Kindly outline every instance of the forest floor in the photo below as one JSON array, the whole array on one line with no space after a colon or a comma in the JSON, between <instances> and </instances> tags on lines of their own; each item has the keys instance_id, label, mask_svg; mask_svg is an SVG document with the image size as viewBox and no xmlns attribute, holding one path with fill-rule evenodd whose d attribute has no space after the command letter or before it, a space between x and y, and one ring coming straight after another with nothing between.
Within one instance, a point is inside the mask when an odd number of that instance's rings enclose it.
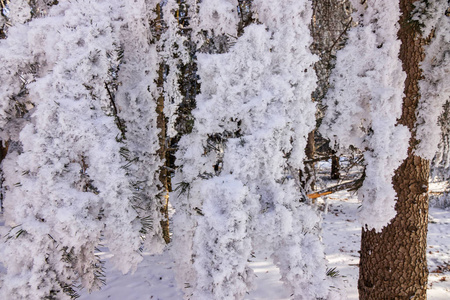
<instances>
[{"instance_id":1,"label":"forest floor","mask_svg":"<svg viewBox=\"0 0 450 300\"><path fill-rule=\"evenodd\" d=\"M360 205L355 195L346 191L341 191L319 199L317 203L323 212L323 240L328 261L328 268L335 270L337 276L334 283L350 300L358 299L357 284L361 227L357 220L357 212ZM149 255L144 253L144 260L138 267L135 273L123 275L109 263L110 254L106 251L98 254L105 260L106 274L106 284L103 289L90 294L85 291L81 292L81 300L182 300L182 293L177 287L174 276L174 263L167 251L160 255ZM449 187L444 181L430 184L430 207L427 256L429 272L428 289L428 300L445 300L450 299L450 203L438 197ZM289 294L280 281L280 274L269 258L257 257L250 264L256 275L256 289L246 296L245 300L290 300ZM329 162L318 168L322 170L322 174L318 173L318 188L325 188L338 183L326 179L329 169ZM360 172L356 170L343 180L354 180ZM0 265L0 272L5 272L4 268ZM0 226L3 219L0 212Z\"/></svg>"},{"instance_id":2,"label":"forest floor","mask_svg":"<svg viewBox=\"0 0 450 300\"><path fill-rule=\"evenodd\" d=\"M336 268L340 288L344 289L348 299L358 299L357 285L360 241L361 228L356 218L359 203L355 196L346 191L342 191L328 196L323 203L327 208L324 214L323 229L323 239L330 268ZM182 295L176 286L173 270L174 263L167 253L160 255L146 255L143 262L134 274L122 275L107 262L107 284L102 290L91 294L83 293L80 300L101 300L105 299L118 300L145 300L149 299L158 300L175 300L182 299ZM450 299L450 210L432 207L430 213L427 254L429 271L428 300L443 300ZM280 275L276 267L266 258L257 258L250 264L257 276L256 284L258 288L247 295L246 300L289 300L289 295L279 280ZM107 259L109 253L102 253L103 257ZM442 187L435 184L433 188L438 189Z\"/></svg>"}]
</instances>

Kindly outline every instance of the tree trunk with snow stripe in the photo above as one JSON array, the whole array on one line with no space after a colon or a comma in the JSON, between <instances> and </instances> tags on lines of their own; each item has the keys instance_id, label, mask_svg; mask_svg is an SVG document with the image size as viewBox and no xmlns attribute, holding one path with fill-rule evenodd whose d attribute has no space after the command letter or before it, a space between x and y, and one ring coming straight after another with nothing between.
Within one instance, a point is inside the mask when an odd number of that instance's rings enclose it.
<instances>
[{"instance_id":1,"label":"tree trunk with snow stripe","mask_svg":"<svg viewBox=\"0 0 450 300\"><path fill-rule=\"evenodd\" d=\"M425 42L418 27L414 27L410 21L412 11L414 7L411 0L400 0L400 6L401 12L399 36L402 43L400 50L400 58L407 76L405 83L405 94L402 113L399 123L408 127L412 135L409 145L408 156L401 166L396 170L393 182L398 199L395 207L397 213L394 219L380 232L363 228L362 232L361 247L360 274L358 285L360 299L426 299L427 281L428 274L426 256L426 247L428 216L428 195L429 161L413 153L417 141L415 136L416 126L416 112L420 96L418 83L422 76L422 72L419 66L425 55L423 47Z\"/></svg>"}]
</instances>

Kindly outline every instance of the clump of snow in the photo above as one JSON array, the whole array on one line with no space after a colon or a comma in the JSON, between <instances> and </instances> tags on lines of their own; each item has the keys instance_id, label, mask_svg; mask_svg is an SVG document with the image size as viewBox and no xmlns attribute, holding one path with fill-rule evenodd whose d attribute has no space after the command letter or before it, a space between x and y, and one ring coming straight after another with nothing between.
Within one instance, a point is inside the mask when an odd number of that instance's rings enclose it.
<instances>
[{"instance_id":1,"label":"clump of snow","mask_svg":"<svg viewBox=\"0 0 450 300\"><path fill-rule=\"evenodd\" d=\"M359 25L349 30L347 44L337 55L336 67L333 71L330 80L331 86L324 103L328 106L320 131L322 135L330 139L331 143L343 148L353 146L364 151L366 167L366 178L359 192L359 197L363 204L360 214L361 223L380 231L396 214L394 207L396 195L391 183L394 172L406 156L410 134L407 128L401 125L396 125L401 112L405 75L398 57L400 42L397 37L399 13L398 6L378 1L372 1L364 5L357 1L352 1L353 6L358 10L352 16Z\"/></svg>"},{"instance_id":2,"label":"clump of snow","mask_svg":"<svg viewBox=\"0 0 450 300\"><path fill-rule=\"evenodd\" d=\"M7 16L9 20L10 18L12 26L13 25L18 24L22 24L26 22L30 19L31 19L31 8L29 4L29 1L25 0L16 0L6 4L8 9L8 13Z\"/></svg>"},{"instance_id":3,"label":"clump of snow","mask_svg":"<svg viewBox=\"0 0 450 300\"><path fill-rule=\"evenodd\" d=\"M183 99L183 97L180 91L179 82L181 76L180 65L187 64L190 60L189 52L186 46L188 42L186 37L180 34L180 29L179 20L174 16L179 7L177 1L173 0L168 0L166 4L163 7L163 11L164 21L167 25L160 38L159 46L160 48L159 54L162 61L168 69L167 73L164 77L163 95L164 97L164 115L167 120L167 137L171 138L176 136L175 124L178 117L177 111L179 106Z\"/></svg>"},{"instance_id":4,"label":"clump of snow","mask_svg":"<svg viewBox=\"0 0 450 300\"><path fill-rule=\"evenodd\" d=\"M10 151L2 163L5 180L4 212L6 225L11 229L7 242L1 246L1 261L8 271L2 278L1 299L43 298L53 296L63 300L69 297L65 292L79 280L86 289L97 289L101 283L98 278L102 266L94 252L99 243L106 245L114 256L110 259L118 269L125 273L135 269L142 258L139 252L142 243L139 231L143 226L133 206L134 193L124 167L127 162L120 153L123 145L116 140L120 133L113 117L105 114L112 104L104 85L112 80L111 69L120 38L118 31L123 23L115 1L81 1L61 2L50 9L47 16L11 28L8 39L0 42L1 59L4 67L0 73L1 91L0 121L2 129L2 140L11 140ZM17 103L26 105L21 116L16 109ZM126 52L130 61L140 53ZM124 79L126 85L131 84Z\"/></svg>"},{"instance_id":5,"label":"clump of snow","mask_svg":"<svg viewBox=\"0 0 450 300\"><path fill-rule=\"evenodd\" d=\"M199 5L199 9L198 16L196 17L198 21L197 25L199 29L209 31L214 31L214 34L218 35L223 34L234 36L236 36L239 19L237 11L238 4L238 0L209 0L205 1L201 1Z\"/></svg>"},{"instance_id":6,"label":"clump of snow","mask_svg":"<svg viewBox=\"0 0 450 300\"><path fill-rule=\"evenodd\" d=\"M429 36L436 27L438 20L442 19L443 16L445 16L446 11L448 8L448 1L444 0L438 0L430 1L424 0L420 0L413 3L415 7L413 13L412 20L418 21L421 27L422 35L425 37Z\"/></svg>"},{"instance_id":7,"label":"clump of snow","mask_svg":"<svg viewBox=\"0 0 450 300\"><path fill-rule=\"evenodd\" d=\"M197 107L192 113L196 121L192 133L181 137L176 163L179 167L173 180L176 190L171 195L176 212L173 219L174 223L173 256L177 263L177 281L184 289L186 298L206 299L231 297L224 293L223 287L234 293L232 297L241 299L251 285L253 278L248 269L249 250L243 245L251 242L252 251L270 255L278 267L288 290L297 300L328 296L323 248L319 239L320 218L314 210L302 202L303 196L293 177L298 176L298 169L302 168L307 135L315 126L315 105L311 101L311 94L316 85L313 65L317 58L309 50L311 39L308 28L312 14L309 1L280 1L273 2L255 1L254 6L262 24L248 26L226 54L198 54L198 72L201 82L201 94L196 98ZM232 211L230 207L239 208L241 212ZM235 280L241 276L241 283Z\"/></svg>"},{"instance_id":8,"label":"clump of snow","mask_svg":"<svg viewBox=\"0 0 450 300\"><path fill-rule=\"evenodd\" d=\"M432 159L434 155L440 140L440 129L438 123L438 119L443 110L443 106L445 102L450 100L450 54L449 50L450 46L450 17L446 16L445 12L448 6L448 1L443 0L441 1L433 1L426 5L422 1L417 4L417 11L415 18L424 25L423 33L425 37L429 35L433 29L434 31L430 44L425 46L425 58L421 65L423 73L423 78L419 83L421 98L419 104L417 119L417 138L420 142L417 147L415 153L427 159Z\"/></svg>"},{"instance_id":9,"label":"clump of snow","mask_svg":"<svg viewBox=\"0 0 450 300\"><path fill-rule=\"evenodd\" d=\"M128 167L128 171L134 193L133 203L141 220L151 220L152 224L151 228L145 228L145 235L144 248L148 251L154 253L161 252L165 245L160 224L162 217L160 210L164 204L161 196L165 191L159 180L159 171L164 162L156 154L160 147L159 138L160 131L157 127L157 100L160 95L156 83L158 76L159 65L162 61L157 52L157 44L149 42L153 39L149 25L151 18L157 18L156 14L149 13L155 8L158 1L151 1L139 0L130 5L122 6L123 21L120 32L120 43L123 52L118 77L120 83L115 98L118 108L118 115L124 123L125 131L124 149L126 157L131 162Z\"/></svg>"}]
</instances>

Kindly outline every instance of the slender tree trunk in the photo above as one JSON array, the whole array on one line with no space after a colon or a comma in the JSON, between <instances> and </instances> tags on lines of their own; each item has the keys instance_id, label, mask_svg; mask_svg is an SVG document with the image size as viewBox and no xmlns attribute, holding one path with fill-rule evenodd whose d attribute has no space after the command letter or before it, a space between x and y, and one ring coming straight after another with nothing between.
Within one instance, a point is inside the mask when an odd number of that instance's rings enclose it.
<instances>
[{"instance_id":1,"label":"slender tree trunk","mask_svg":"<svg viewBox=\"0 0 450 300\"><path fill-rule=\"evenodd\" d=\"M4 177L3 179L2 165L1 163L6 156L8 151L9 142L6 142L4 146L2 140L0 140L0 211L3 211L3 190L2 192L3 183Z\"/></svg>"},{"instance_id":2,"label":"slender tree trunk","mask_svg":"<svg viewBox=\"0 0 450 300\"><path fill-rule=\"evenodd\" d=\"M167 144L166 140L167 136L167 124L164 112L164 103L165 99L162 93L157 100L157 106L156 111L158 115L157 120L157 126L160 130L159 137L159 147L158 154L160 159L164 161L164 166L160 170L159 179L163 187L161 195L160 211L163 217L160 223L163 233L163 237L166 243L170 243L169 222L168 208L169 200L169 175L166 167L168 162L166 158L167 154ZM164 86L164 65L162 62L159 66L157 85L161 90ZM156 10L157 16L157 23L158 40L162 32L161 21L162 12L160 4L157 4Z\"/></svg>"},{"instance_id":3,"label":"slender tree trunk","mask_svg":"<svg viewBox=\"0 0 450 300\"><path fill-rule=\"evenodd\" d=\"M163 186L163 190L161 194L161 199L160 210L163 218L160 222L162 229L163 233L163 237L166 243L170 243L169 224L168 206L169 202L169 178L167 168L165 168L167 164L166 155L167 155L166 136L166 119L163 111L164 109L164 98L162 95L157 98L157 111L158 115L157 120L157 125L160 130L159 137L159 141L160 147L158 152L160 159L164 161L164 166L160 169L159 176L160 181ZM158 86L163 86L163 76L164 66L165 65L161 64L159 70Z\"/></svg>"},{"instance_id":4,"label":"slender tree trunk","mask_svg":"<svg viewBox=\"0 0 450 300\"><path fill-rule=\"evenodd\" d=\"M428 215L428 191L429 161L414 155L412 150L417 143L415 132L416 111L420 97L418 83L421 76L421 70L418 65L424 58L423 46L425 41L421 36L418 28L412 25L410 16L415 0L400 0L400 7L402 14L400 21L400 29L398 35L401 40L400 58L407 76L405 83L405 93L402 116L398 123L408 127L412 134L407 158L397 170L393 182L398 198L396 205L397 216L379 234L372 230L362 229L360 269L360 275L358 286L360 299L426 299L427 278L428 274L426 256L426 246Z\"/></svg>"},{"instance_id":5,"label":"slender tree trunk","mask_svg":"<svg viewBox=\"0 0 450 300\"><path fill-rule=\"evenodd\" d=\"M303 187L308 195L310 193L315 189L315 179L314 168L315 162L313 161L309 163L305 163L304 170L304 175L302 171L300 171L300 177L302 180ZM315 129L308 134L307 144L305 150L306 158L310 161L314 159L315 149L315 142L314 138L315 134Z\"/></svg>"},{"instance_id":6,"label":"slender tree trunk","mask_svg":"<svg viewBox=\"0 0 450 300\"><path fill-rule=\"evenodd\" d=\"M331 158L331 179L336 180L340 179L340 165L339 156L336 156L335 153L337 152L333 151L333 154Z\"/></svg>"}]
</instances>

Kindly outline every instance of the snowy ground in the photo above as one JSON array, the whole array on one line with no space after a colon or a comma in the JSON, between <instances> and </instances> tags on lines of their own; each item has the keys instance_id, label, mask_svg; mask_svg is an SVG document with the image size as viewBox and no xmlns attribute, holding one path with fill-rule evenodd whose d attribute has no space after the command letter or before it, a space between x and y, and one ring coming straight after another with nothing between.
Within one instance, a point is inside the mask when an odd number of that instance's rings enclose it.
<instances>
[{"instance_id":1,"label":"snowy ground","mask_svg":"<svg viewBox=\"0 0 450 300\"><path fill-rule=\"evenodd\" d=\"M334 268L338 271L342 286L345 288L348 299L358 299L357 286L360 239L360 227L356 220L356 215L359 204L355 197L346 191L341 191L323 199L327 207L327 211L324 215L323 230L323 240L325 244L329 268ZM123 275L118 271L113 269L107 260L111 255L105 252L100 254L106 261L106 275L107 283L102 290L89 294L85 290L81 294L81 300L101 300L105 299L116 300L175 300L182 299L182 295L176 286L173 270L173 262L168 254L152 256L145 254L144 259L134 274ZM427 254L428 258L429 273L428 300L445 300L450 299L450 210L432 207L430 211ZM264 258L257 258L251 263L257 277L257 289L247 295L246 300L288 300L289 296L279 280L279 272L270 261ZM448 188L442 184L430 184L431 196ZM0 265L0 273L5 271ZM433 198L429 201L433 204ZM0 221L0 226L4 223Z\"/></svg>"},{"instance_id":2,"label":"snowy ground","mask_svg":"<svg viewBox=\"0 0 450 300\"><path fill-rule=\"evenodd\" d=\"M328 197L328 213L324 215L323 237L329 262L331 268L335 267L346 289L348 299L358 299L357 286L360 238L360 228L355 217L359 204L355 198L347 192L339 192ZM144 261L134 274L124 276L107 264L107 284L101 291L91 294L83 293L81 300L98 300L102 299L121 300L125 299L142 300L152 299L157 300L170 300L183 299L176 286L172 270L173 264L168 255L160 255L156 256L146 256ZM428 300L445 300L450 298L450 211L431 207L428 240L429 285ZM289 299L289 296L279 280L279 274L276 268L267 260L263 258L253 261L252 266L257 276L257 289L249 294L245 299L260 300L280 300Z\"/></svg>"}]
</instances>

